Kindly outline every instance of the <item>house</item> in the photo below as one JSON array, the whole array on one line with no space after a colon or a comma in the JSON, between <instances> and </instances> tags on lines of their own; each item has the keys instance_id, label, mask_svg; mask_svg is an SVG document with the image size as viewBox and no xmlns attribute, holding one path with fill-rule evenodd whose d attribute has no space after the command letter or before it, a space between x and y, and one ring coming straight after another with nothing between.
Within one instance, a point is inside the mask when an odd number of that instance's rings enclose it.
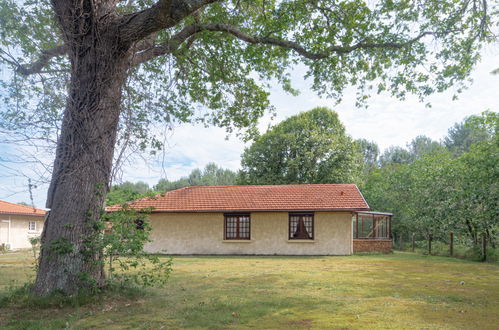
<instances>
[{"instance_id":1,"label":"house","mask_svg":"<svg viewBox=\"0 0 499 330\"><path fill-rule=\"evenodd\" d=\"M27 248L31 248L30 238L40 236L43 228L45 214L44 210L28 206L2 201L0 201L0 247L2 247L10 250Z\"/></svg>"},{"instance_id":2,"label":"house","mask_svg":"<svg viewBox=\"0 0 499 330\"><path fill-rule=\"evenodd\" d=\"M152 241L145 246L146 252L185 255L195 254L280 255L349 255L357 251L391 251L390 214L370 212L369 207L356 185L352 184L304 184L297 185L210 186L185 187L152 197L140 199L129 203L130 208L138 210L151 208L150 220L152 227ZM119 204L106 209L112 211L120 209Z\"/></svg>"}]
</instances>

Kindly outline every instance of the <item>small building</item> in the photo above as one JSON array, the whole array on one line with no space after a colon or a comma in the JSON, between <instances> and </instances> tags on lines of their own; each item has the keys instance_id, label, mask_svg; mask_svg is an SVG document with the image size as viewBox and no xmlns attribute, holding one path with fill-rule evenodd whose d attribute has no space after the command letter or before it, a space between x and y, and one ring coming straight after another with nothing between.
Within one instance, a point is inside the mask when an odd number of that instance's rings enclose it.
<instances>
[{"instance_id":1,"label":"small building","mask_svg":"<svg viewBox=\"0 0 499 330\"><path fill-rule=\"evenodd\" d=\"M155 196L137 200L129 203L129 208L138 210L151 209L150 217L152 241L145 246L146 252L182 255L200 254L215 255L349 255L357 251L387 251L391 250L390 217L379 218L373 213L355 184L302 184L298 185L209 186L186 187ZM369 233L368 220L363 221L366 214L375 215L374 222L370 222L373 233ZM108 211L119 210L121 205L107 207ZM356 226L361 223L360 232ZM379 245L381 241L389 243Z\"/></svg>"},{"instance_id":2,"label":"small building","mask_svg":"<svg viewBox=\"0 0 499 330\"><path fill-rule=\"evenodd\" d=\"M40 236L43 228L45 215L46 211L32 207L3 201L0 201L0 247L9 250L22 249L31 247L30 238Z\"/></svg>"}]
</instances>

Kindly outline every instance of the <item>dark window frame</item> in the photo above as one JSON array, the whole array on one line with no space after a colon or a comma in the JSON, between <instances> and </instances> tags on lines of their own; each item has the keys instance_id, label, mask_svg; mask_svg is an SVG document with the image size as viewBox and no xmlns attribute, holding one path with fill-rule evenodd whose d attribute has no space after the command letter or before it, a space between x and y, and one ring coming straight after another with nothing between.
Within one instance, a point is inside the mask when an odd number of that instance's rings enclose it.
<instances>
[{"instance_id":1,"label":"dark window frame","mask_svg":"<svg viewBox=\"0 0 499 330\"><path fill-rule=\"evenodd\" d=\"M251 214L249 213L228 213L224 214L224 240L251 240ZM237 218L235 228L236 226L236 233L235 237L227 237L227 231L228 227L227 224L228 218L234 218L235 216L236 220ZM243 217L247 217L248 219L248 237L241 237L240 229L240 218Z\"/></svg>"},{"instance_id":2,"label":"dark window frame","mask_svg":"<svg viewBox=\"0 0 499 330\"><path fill-rule=\"evenodd\" d=\"M288 215L288 239L291 240L315 240L315 214L312 212L290 212ZM291 218L292 217L296 217L296 216L300 217L309 216L311 217L311 233L309 233L310 237L311 238L299 238L293 237Z\"/></svg>"}]
</instances>

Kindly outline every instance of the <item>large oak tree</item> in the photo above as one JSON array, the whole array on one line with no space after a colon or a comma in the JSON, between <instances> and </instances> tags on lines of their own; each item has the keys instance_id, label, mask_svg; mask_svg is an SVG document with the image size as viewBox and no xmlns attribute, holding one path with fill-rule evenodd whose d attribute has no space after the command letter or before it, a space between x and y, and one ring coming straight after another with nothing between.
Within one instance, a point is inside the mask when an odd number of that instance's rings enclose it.
<instances>
[{"instance_id":1,"label":"large oak tree","mask_svg":"<svg viewBox=\"0 0 499 330\"><path fill-rule=\"evenodd\" d=\"M159 0L155 1L83 0L21 1L5 0L0 3L0 57L6 72L1 86L4 105L0 122L4 133L57 142L51 181L46 206L50 209L42 237L43 245L34 292L42 296L58 290L70 294L87 285L99 283L103 275L99 262L100 253L87 244L88 238L96 231L109 181L114 157L119 160L122 153L114 154L115 145L135 145L140 148L157 147L161 144L149 128L154 123L200 121L232 129L253 129L258 118L269 108L268 91L270 83L279 83L286 90L293 93L288 74L300 63L305 66L313 88L318 94L338 99L347 85L358 86L358 103L363 103L370 90L388 92L401 99L411 92L422 98L432 93L442 91L465 80L479 57L479 45L492 37L489 26L493 26L485 0L360 1L356 0Z\"/></svg>"}]
</instances>

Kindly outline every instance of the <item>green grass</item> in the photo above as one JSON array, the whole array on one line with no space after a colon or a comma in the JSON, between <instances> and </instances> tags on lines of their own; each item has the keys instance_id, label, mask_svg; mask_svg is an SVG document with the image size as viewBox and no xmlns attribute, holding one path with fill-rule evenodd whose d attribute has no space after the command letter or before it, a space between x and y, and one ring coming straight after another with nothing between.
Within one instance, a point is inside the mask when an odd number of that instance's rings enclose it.
<instances>
[{"instance_id":1,"label":"green grass","mask_svg":"<svg viewBox=\"0 0 499 330\"><path fill-rule=\"evenodd\" d=\"M466 329L496 329L499 322L499 266L492 264L485 264L449 258L419 255L410 253L396 253L385 255L358 255L347 257L175 257L171 279L165 288L148 290L142 295L120 296L109 294L88 305L41 308L14 305L0 306L0 328L14 329L105 328L213 328L324 328L405 329L409 328ZM27 253L0 255L0 292L6 293L13 282L19 286L32 277L31 256Z\"/></svg>"}]
</instances>

